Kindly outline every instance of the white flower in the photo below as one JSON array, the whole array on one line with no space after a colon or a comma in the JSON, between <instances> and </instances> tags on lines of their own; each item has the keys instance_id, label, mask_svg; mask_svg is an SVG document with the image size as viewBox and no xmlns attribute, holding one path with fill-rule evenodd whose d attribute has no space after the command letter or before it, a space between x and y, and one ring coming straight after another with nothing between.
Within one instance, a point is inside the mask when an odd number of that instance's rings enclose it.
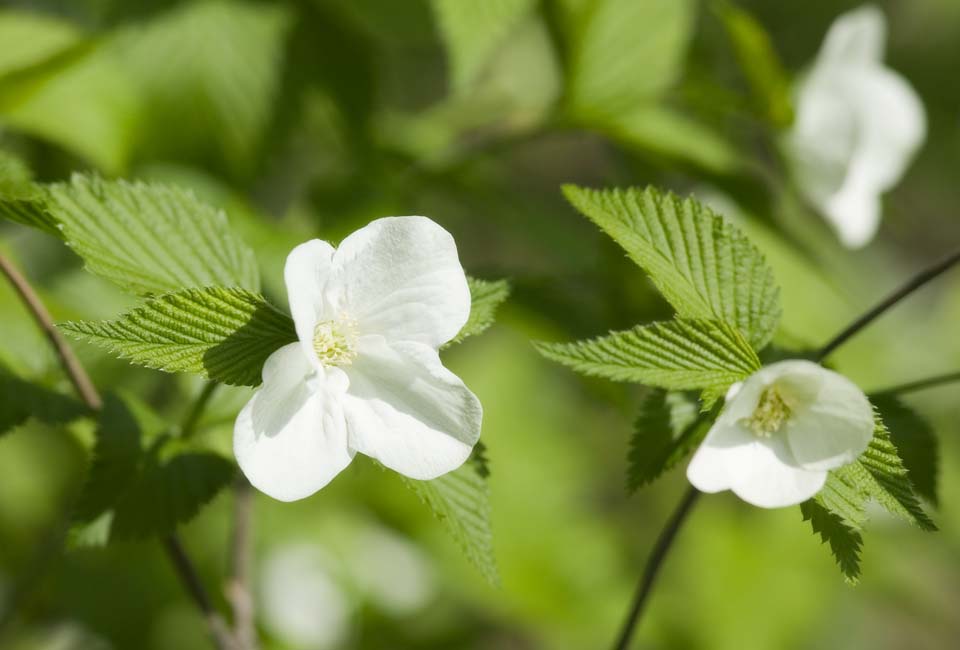
<instances>
[{"instance_id":1,"label":"white flower","mask_svg":"<svg viewBox=\"0 0 960 650\"><path fill-rule=\"evenodd\" d=\"M274 352L263 365L263 384L239 414L234 428L234 450L241 469L255 487L284 502L304 498L320 489L349 464L357 451L372 457L388 467L413 479L432 479L458 468L468 457L479 436L482 413L480 402L461 380L442 365L437 349L456 335L467 320L472 300L452 236L437 224L425 217L388 217L373 222L348 236L337 249L318 239L297 246L286 259L285 274L289 303L299 340Z\"/></svg>"},{"instance_id":2,"label":"white flower","mask_svg":"<svg viewBox=\"0 0 960 650\"><path fill-rule=\"evenodd\" d=\"M828 471L854 461L865 450L873 435L874 419L872 407L863 392L845 377L809 361L791 360L773 364L758 371L732 390L723 410L688 466L687 476L692 485L701 491L712 493L729 489L746 502L765 508L784 507L802 502L815 495L824 485Z\"/></svg>"},{"instance_id":3,"label":"white flower","mask_svg":"<svg viewBox=\"0 0 960 650\"><path fill-rule=\"evenodd\" d=\"M822 211L847 247L856 248L867 244L877 232L880 216L880 195L896 184L925 137L926 126L923 106L916 93L903 77L883 65L886 30L885 16L877 7L865 6L838 17L831 26L812 69L797 87L795 123L787 138L787 149L799 187L809 200Z\"/></svg>"}]
</instances>

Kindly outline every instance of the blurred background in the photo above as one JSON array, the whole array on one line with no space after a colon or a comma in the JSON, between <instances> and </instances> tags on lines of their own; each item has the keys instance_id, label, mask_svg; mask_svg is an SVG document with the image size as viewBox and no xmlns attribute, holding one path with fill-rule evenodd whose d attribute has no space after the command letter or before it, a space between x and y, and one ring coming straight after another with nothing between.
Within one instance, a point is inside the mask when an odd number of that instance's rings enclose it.
<instances>
[{"instance_id":1,"label":"blurred background","mask_svg":"<svg viewBox=\"0 0 960 650\"><path fill-rule=\"evenodd\" d=\"M926 107L929 136L902 182L885 197L880 235L864 250L847 251L795 190L780 145L790 123L790 85L812 62L833 19L856 3L821 0L725 4L687 0L485 0L464 13L468 0L292 0L285 2L176 2L168 0L7 0L0 3L0 148L24 160L42 181L62 180L75 170L177 183L222 207L259 256L266 295L283 306L282 260L294 245L314 236L335 240L380 215L425 214L454 233L467 273L486 279L509 278L514 291L492 330L445 353L446 362L484 402L495 547L502 585L489 587L430 513L393 475L358 461L318 495L289 505L257 497L255 526L257 619L267 650L599 648L613 641L654 538L685 487L682 469L632 496L625 491L626 449L643 388L584 379L537 356L529 340L582 338L668 316L671 310L621 250L563 201L560 185L569 182L593 186L655 185L710 200L754 238L774 267L783 295L782 345L820 345L895 286L960 243L960 83L960 5L953 0L906 0L878 3L889 19L887 62L913 85ZM863 581L849 587L796 508L760 511L725 493L703 499L677 541L638 634L638 649L953 648L960 637L960 390L954 385L911 395L908 402L931 420L943 444L937 534L925 534L877 512L865 537ZM202 621L182 591L155 541L62 551L56 541L89 461L90 427L50 427L31 421L0 436L0 649L188 649L210 647ZM960 272L918 293L850 342L834 358L837 367L868 391L960 368ZM0 247L38 287L57 320L109 318L131 305L130 298L81 270L78 258L51 236L2 222ZM101 389L124 387L173 420L180 419L201 381L136 368L79 345L80 356ZM70 390L40 334L8 286L0 282L0 364L23 378ZM227 490L181 532L220 602L232 509ZM217 393L199 428L209 446L229 455L232 421L249 392L225 388ZM731 27L735 15L747 22L746 36Z\"/></svg>"}]
</instances>

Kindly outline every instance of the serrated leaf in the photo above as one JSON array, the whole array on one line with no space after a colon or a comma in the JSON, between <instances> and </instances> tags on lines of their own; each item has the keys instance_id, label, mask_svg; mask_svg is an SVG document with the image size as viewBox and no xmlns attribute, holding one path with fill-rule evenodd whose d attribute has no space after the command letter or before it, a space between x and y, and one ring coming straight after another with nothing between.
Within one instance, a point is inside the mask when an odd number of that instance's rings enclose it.
<instances>
[{"instance_id":1,"label":"serrated leaf","mask_svg":"<svg viewBox=\"0 0 960 650\"><path fill-rule=\"evenodd\" d=\"M682 199L670 193L662 193L655 189L593 190L566 185L563 191L569 201L623 247L634 262L644 269L653 282L682 318L724 321L737 327L756 350L760 350L773 338L781 313L778 289L772 271L760 251L739 231L721 217L692 198Z\"/></svg>"},{"instance_id":2,"label":"serrated leaf","mask_svg":"<svg viewBox=\"0 0 960 650\"><path fill-rule=\"evenodd\" d=\"M927 531L936 530L936 526L924 511L897 450L883 421L877 415L874 436L866 450L856 461L830 472L824 488L815 499L854 528L862 527L866 519L866 502L871 499L875 500L889 512Z\"/></svg>"},{"instance_id":3,"label":"serrated leaf","mask_svg":"<svg viewBox=\"0 0 960 650\"><path fill-rule=\"evenodd\" d=\"M827 509L815 500L809 500L799 504L804 521L810 521L813 532L819 535L823 543L829 544L832 553L846 580L853 585L858 581L860 574L860 553L862 545L862 538L859 532L846 524L842 518Z\"/></svg>"},{"instance_id":4,"label":"serrated leaf","mask_svg":"<svg viewBox=\"0 0 960 650\"><path fill-rule=\"evenodd\" d=\"M777 128L783 128L789 125L793 116L790 80L783 67L769 36L762 26L745 10L729 2L721 1L714 6L731 41L737 58L751 89L756 104L761 115Z\"/></svg>"},{"instance_id":5,"label":"serrated leaf","mask_svg":"<svg viewBox=\"0 0 960 650\"><path fill-rule=\"evenodd\" d=\"M928 422L894 395L871 395L870 399L879 413L888 430L905 468L909 473L909 478L917 493L935 506L939 503L937 486L939 469L939 440Z\"/></svg>"},{"instance_id":6,"label":"serrated leaf","mask_svg":"<svg viewBox=\"0 0 960 650\"><path fill-rule=\"evenodd\" d=\"M581 373L619 381L630 381L670 390L701 390L722 394L730 385L745 378L760 368L759 360L751 347L736 329L725 323L713 321L676 319L637 327L590 340L571 343L535 343L536 348L546 357L568 366Z\"/></svg>"},{"instance_id":7,"label":"serrated leaf","mask_svg":"<svg viewBox=\"0 0 960 650\"><path fill-rule=\"evenodd\" d=\"M68 537L73 545L101 545L109 541L166 535L190 519L230 481L235 473L233 464L221 456L209 452L192 450L170 450L172 438L163 434L150 442L145 435L136 412L141 408L135 409L116 396L108 394L99 418L92 464L74 512L75 524Z\"/></svg>"},{"instance_id":8,"label":"serrated leaf","mask_svg":"<svg viewBox=\"0 0 960 650\"><path fill-rule=\"evenodd\" d=\"M63 323L60 328L74 337L103 347L118 356L147 367L170 372L192 372L226 384L255 386L261 382L261 369L268 356L282 346L297 340L292 320L265 301L261 296L244 290L211 287L203 289L189 289L152 298L114 321L89 321Z\"/></svg>"},{"instance_id":9,"label":"serrated leaf","mask_svg":"<svg viewBox=\"0 0 960 650\"><path fill-rule=\"evenodd\" d=\"M46 209L61 226L63 239L85 260L88 270L132 292L140 294L163 293L189 287L224 286L259 291L259 274L254 254L231 229L223 212L198 200L192 192L161 184L104 180L94 176L74 175L70 182L51 185L47 193Z\"/></svg>"},{"instance_id":10,"label":"serrated leaf","mask_svg":"<svg viewBox=\"0 0 960 650\"><path fill-rule=\"evenodd\" d=\"M482 2L464 2L460 0L432 0L431 4L447 53L449 74L453 93L458 94L467 90L478 77L508 36L536 6L536 0L486 0Z\"/></svg>"},{"instance_id":11,"label":"serrated leaf","mask_svg":"<svg viewBox=\"0 0 960 650\"><path fill-rule=\"evenodd\" d=\"M450 341L447 346L459 343L468 337L480 334L493 324L498 307L506 300L510 293L510 287L506 280L488 281L468 277L471 299L470 313L467 321L455 338Z\"/></svg>"},{"instance_id":12,"label":"serrated leaf","mask_svg":"<svg viewBox=\"0 0 960 650\"><path fill-rule=\"evenodd\" d=\"M280 84L286 37L292 16L280 3L214 1L185 3L143 25L126 30L116 41L115 55L135 83L143 104L141 139L137 153L144 159L181 160L217 165L236 175L245 175L251 171L271 117Z\"/></svg>"},{"instance_id":13,"label":"serrated leaf","mask_svg":"<svg viewBox=\"0 0 960 650\"><path fill-rule=\"evenodd\" d=\"M499 585L499 576L493 550L490 517L489 489L484 476L490 472L482 448L480 452L475 451L473 458L458 469L439 478L429 481L418 481L403 477L404 482L445 526L468 559L492 585Z\"/></svg>"},{"instance_id":14,"label":"serrated leaf","mask_svg":"<svg viewBox=\"0 0 960 650\"><path fill-rule=\"evenodd\" d=\"M595 116L616 114L656 98L674 82L681 71L686 48L692 32L696 4L688 0L563 0L569 42L569 100L571 112L580 119L590 121Z\"/></svg>"},{"instance_id":15,"label":"serrated leaf","mask_svg":"<svg viewBox=\"0 0 960 650\"><path fill-rule=\"evenodd\" d=\"M628 454L627 486L629 493L649 484L671 469L697 447L709 429L710 423L708 418L699 419L697 401L682 393L652 390L645 396L635 423Z\"/></svg>"},{"instance_id":16,"label":"serrated leaf","mask_svg":"<svg viewBox=\"0 0 960 650\"><path fill-rule=\"evenodd\" d=\"M48 424L61 424L69 422L88 413L88 409L79 401L71 397L19 378L0 368L0 435L21 424L31 417Z\"/></svg>"},{"instance_id":17,"label":"serrated leaf","mask_svg":"<svg viewBox=\"0 0 960 650\"><path fill-rule=\"evenodd\" d=\"M34 183L32 173L23 161L8 152L0 150L0 216L9 220L46 231L49 234L60 235L56 223L46 211L44 205L44 191L42 187Z\"/></svg>"}]
</instances>

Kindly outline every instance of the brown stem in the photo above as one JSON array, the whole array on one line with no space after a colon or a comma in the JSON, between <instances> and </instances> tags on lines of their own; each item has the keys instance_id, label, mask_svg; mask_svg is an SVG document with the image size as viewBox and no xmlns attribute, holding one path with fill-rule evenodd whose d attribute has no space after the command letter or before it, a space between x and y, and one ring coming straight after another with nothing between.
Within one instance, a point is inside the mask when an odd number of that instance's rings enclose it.
<instances>
[{"instance_id":1,"label":"brown stem","mask_svg":"<svg viewBox=\"0 0 960 650\"><path fill-rule=\"evenodd\" d=\"M258 646L255 622L254 604L250 586L250 576L252 565L252 522L254 493L252 487L245 477L240 476L235 483L234 492L234 526L232 534L231 563L230 578L226 586L226 595L232 606L234 614L234 633L239 650L257 650Z\"/></svg>"},{"instance_id":2,"label":"brown stem","mask_svg":"<svg viewBox=\"0 0 960 650\"><path fill-rule=\"evenodd\" d=\"M625 621L621 632L614 646L615 650L627 650L652 589L666 556L674 541L681 527L701 493L691 485L685 493L681 501L661 532L649 557L635 595L631 608Z\"/></svg>"},{"instance_id":3,"label":"brown stem","mask_svg":"<svg viewBox=\"0 0 960 650\"><path fill-rule=\"evenodd\" d=\"M954 266L960 261L960 249L939 262L921 272L874 307L858 318L846 328L838 334L821 349L817 357L818 362L822 361L844 343L882 314L915 291Z\"/></svg>"},{"instance_id":4,"label":"brown stem","mask_svg":"<svg viewBox=\"0 0 960 650\"><path fill-rule=\"evenodd\" d=\"M57 356L61 365L80 397L90 410L96 412L102 408L102 401L95 387L69 345L57 329L49 312L27 280L4 256L0 253L0 268L19 295L39 327L47 337ZM209 631L219 650L237 650L224 621L213 607L193 565L175 534L171 534L164 541L164 547L182 583L206 619Z\"/></svg>"},{"instance_id":5,"label":"brown stem","mask_svg":"<svg viewBox=\"0 0 960 650\"><path fill-rule=\"evenodd\" d=\"M0 253L0 268L19 295L40 329L47 337L59 359L61 365L84 403L93 411L99 410L102 405L101 399L90 379L69 345L56 327L50 314L24 276Z\"/></svg>"}]
</instances>

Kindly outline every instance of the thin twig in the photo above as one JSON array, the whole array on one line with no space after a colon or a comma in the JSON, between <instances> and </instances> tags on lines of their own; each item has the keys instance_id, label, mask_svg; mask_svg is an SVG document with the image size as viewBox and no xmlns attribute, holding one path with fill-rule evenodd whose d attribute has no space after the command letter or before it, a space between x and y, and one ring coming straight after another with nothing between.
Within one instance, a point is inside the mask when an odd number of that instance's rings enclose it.
<instances>
[{"instance_id":1,"label":"thin twig","mask_svg":"<svg viewBox=\"0 0 960 650\"><path fill-rule=\"evenodd\" d=\"M61 365L80 397L91 411L98 412L102 407L102 400L91 380L69 345L56 328L49 312L27 280L4 256L0 254L0 269L20 296L24 304L53 347ZM235 645L224 621L213 607L193 565L175 534L164 539L164 546L176 571L187 591L203 614L211 634L219 650L235 650Z\"/></svg>"},{"instance_id":2,"label":"thin twig","mask_svg":"<svg viewBox=\"0 0 960 650\"><path fill-rule=\"evenodd\" d=\"M254 611L254 604L250 586L250 576L252 564L252 521L254 493L252 487L245 477L240 476L234 484L234 526L232 534L231 563L230 578L226 586L226 595L232 606L234 615L234 635L240 650L258 650Z\"/></svg>"},{"instance_id":3,"label":"thin twig","mask_svg":"<svg viewBox=\"0 0 960 650\"><path fill-rule=\"evenodd\" d=\"M681 527L701 493L696 488L689 486L681 501L661 532L649 557L630 610L621 632L614 646L615 650L627 650L644 609L647 600L667 554L675 538Z\"/></svg>"},{"instance_id":4,"label":"thin twig","mask_svg":"<svg viewBox=\"0 0 960 650\"><path fill-rule=\"evenodd\" d=\"M24 276L0 253L0 268L19 295L40 329L45 334L58 357L61 365L84 403L93 411L99 410L102 405L101 399L90 379L69 345L56 327L50 314Z\"/></svg>"},{"instance_id":5,"label":"thin twig","mask_svg":"<svg viewBox=\"0 0 960 650\"><path fill-rule=\"evenodd\" d=\"M871 392L871 396L882 395L900 395L921 390L940 386L960 381L960 372L953 372L910 382L880 390Z\"/></svg>"},{"instance_id":6,"label":"thin twig","mask_svg":"<svg viewBox=\"0 0 960 650\"><path fill-rule=\"evenodd\" d=\"M167 553L182 579L185 587L197 605L204 617L218 650L239 650L236 645L226 624L214 607L193 565L181 544L175 535L164 537L163 544Z\"/></svg>"},{"instance_id":7,"label":"thin twig","mask_svg":"<svg viewBox=\"0 0 960 650\"><path fill-rule=\"evenodd\" d=\"M844 343L882 314L912 293L960 262L960 249L939 262L918 274L901 287L857 319L826 344L819 352L816 361L822 361Z\"/></svg>"},{"instance_id":8,"label":"thin twig","mask_svg":"<svg viewBox=\"0 0 960 650\"><path fill-rule=\"evenodd\" d=\"M208 381L194 402L182 423L180 429L180 437L185 439L190 437L195 432L196 426L206 407L219 385L216 381Z\"/></svg>"}]
</instances>

